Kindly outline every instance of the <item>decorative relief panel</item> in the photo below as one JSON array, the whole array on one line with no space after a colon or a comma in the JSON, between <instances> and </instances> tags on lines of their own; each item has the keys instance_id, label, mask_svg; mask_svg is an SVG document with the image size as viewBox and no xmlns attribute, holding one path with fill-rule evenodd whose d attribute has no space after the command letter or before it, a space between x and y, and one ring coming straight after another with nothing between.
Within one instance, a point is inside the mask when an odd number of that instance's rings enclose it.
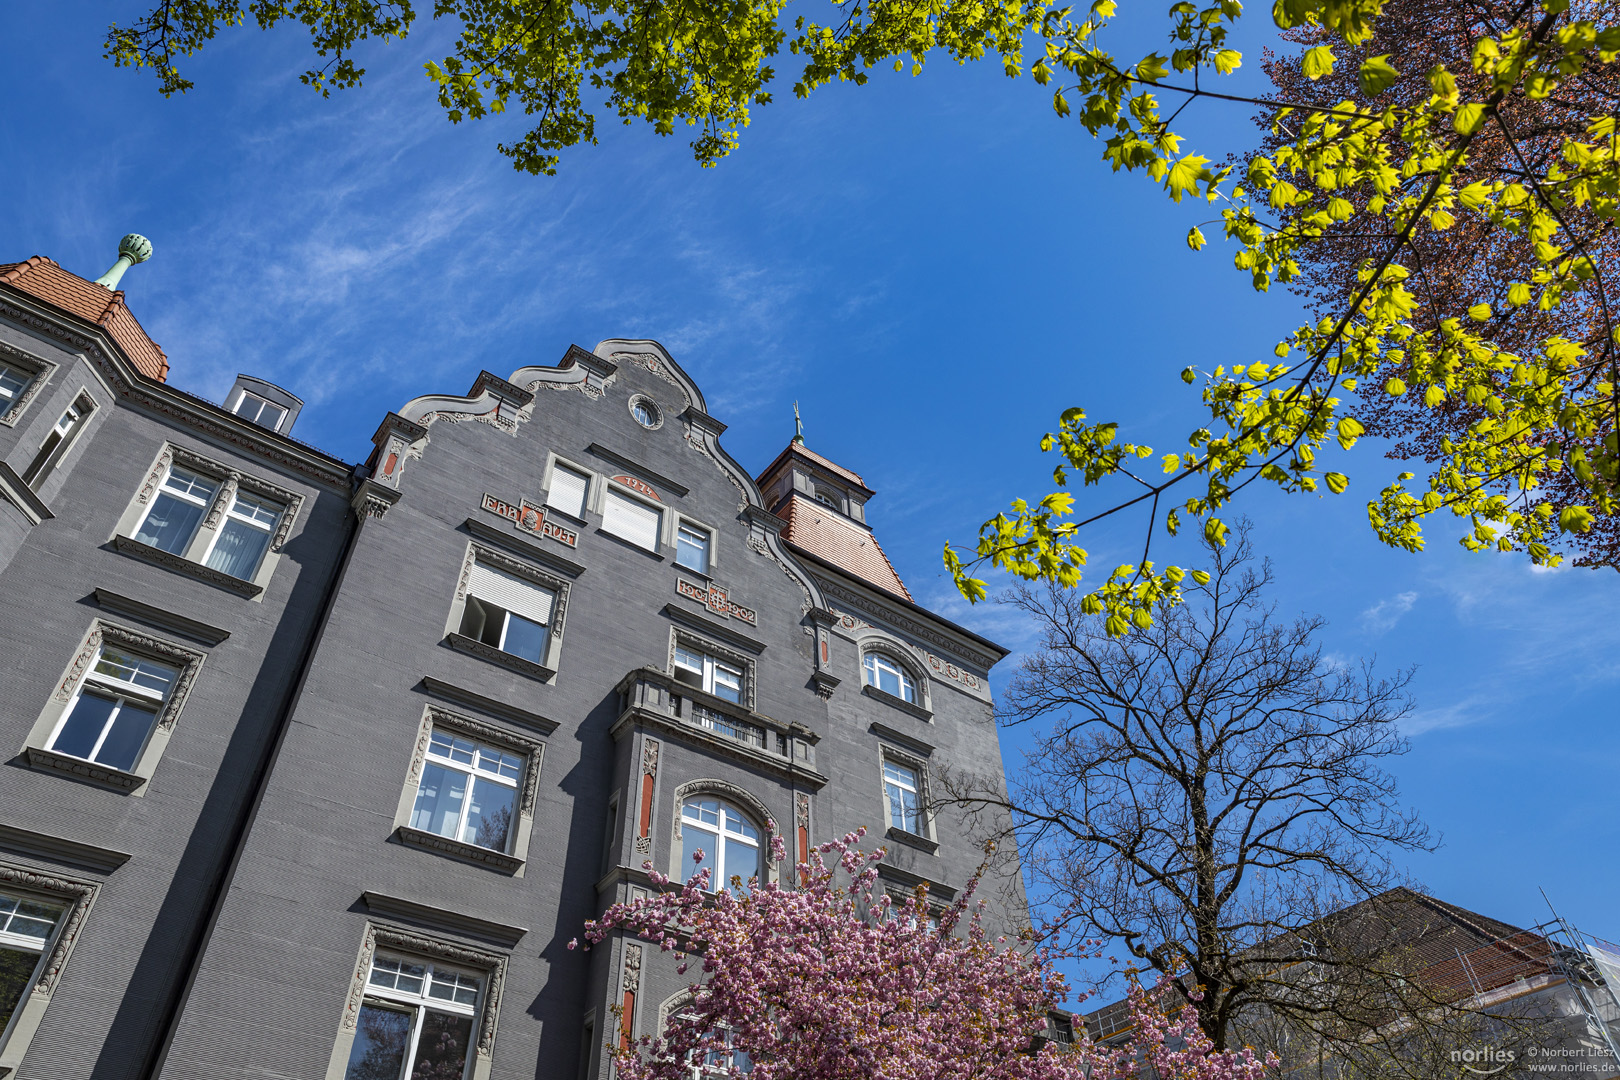
<instances>
[{"instance_id":1,"label":"decorative relief panel","mask_svg":"<svg viewBox=\"0 0 1620 1080\"><path fill-rule=\"evenodd\" d=\"M516 505L485 492L480 503L481 509L511 522L522 531L552 539L570 547L577 547L579 533L548 518L544 507L533 504L525 497Z\"/></svg>"},{"instance_id":2,"label":"decorative relief panel","mask_svg":"<svg viewBox=\"0 0 1620 1080\"><path fill-rule=\"evenodd\" d=\"M734 618L753 626L757 626L757 611L729 599L727 589L713 582L699 584L677 577L675 587L677 594L702 604L715 614L725 618Z\"/></svg>"},{"instance_id":3,"label":"decorative relief panel","mask_svg":"<svg viewBox=\"0 0 1620 1080\"><path fill-rule=\"evenodd\" d=\"M205 654L137 631L97 619L92 625L53 696L58 703L70 701L102 645L109 642L173 665L178 669L178 675L157 721L157 728L164 730L172 729L195 681Z\"/></svg>"}]
</instances>

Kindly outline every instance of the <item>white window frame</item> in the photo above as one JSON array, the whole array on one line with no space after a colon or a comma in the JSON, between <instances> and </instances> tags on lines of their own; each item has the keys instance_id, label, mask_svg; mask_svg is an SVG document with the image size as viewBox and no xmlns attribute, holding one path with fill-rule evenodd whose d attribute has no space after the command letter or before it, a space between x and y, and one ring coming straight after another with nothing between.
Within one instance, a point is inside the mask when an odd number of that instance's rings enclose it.
<instances>
[{"instance_id":1,"label":"white window frame","mask_svg":"<svg viewBox=\"0 0 1620 1080\"><path fill-rule=\"evenodd\" d=\"M38 981L46 957L51 953L63 926L73 909L72 901L58 896L36 895L7 888L0 877L0 945L19 951L37 953L38 958L29 977L22 987L18 1001L8 1022L0 1028L0 1048L7 1046L10 1037L24 1019L25 1008ZM16 918L26 918L32 921L44 921L35 916L19 916L15 910L22 904L31 902L56 907L57 912L45 937L39 938L13 932L8 929ZM13 906L8 910L4 901L11 901Z\"/></svg>"},{"instance_id":2,"label":"white window frame","mask_svg":"<svg viewBox=\"0 0 1620 1080\"><path fill-rule=\"evenodd\" d=\"M674 562L678 566L704 576L712 576L715 563L716 531L708 526L686 516L676 514L674 518L671 544L674 550ZM683 561L682 531L703 535L704 541L703 548L704 560L700 568Z\"/></svg>"},{"instance_id":3,"label":"white window frame","mask_svg":"<svg viewBox=\"0 0 1620 1080\"><path fill-rule=\"evenodd\" d=\"M24 398L29 384L38 376L11 363L0 360L0 416L8 413ZM6 375L14 376L15 389L7 387Z\"/></svg>"},{"instance_id":4,"label":"white window frame","mask_svg":"<svg viewBox=\"0 0 1620 1080\"><path fill-rule=\"evenodd\" d=\"M923 804L923 782L916 769L907 763L895 760L886 754L883 761L884 779L884 793L887 815L888 827L920 836L926 836L926 815ZM911 822L916 828L909 827L905 821L904 803L906 794L913 796L913 813ZM901 811L902 824L895 824L897 793ZM891 775L891 772L910 776Z\"/></svg>"},{"instance_id":5,"label":"white window frame","mask_svg":"<svg viewBox=\"0 0 1620 1080\"><path fill-rule=\"evenodd\" d=\"M887 833L925 841L924 849L933 849L937 847L934 831L933 815L930 808L931 796L929 766L927 761L884 744L880 749L878 777L882 801L882 818ZM917 800L916 830L893 825L890 784L902 791L912 790ZM914 789L890 780L889 771L891 766L909 771L913 777Z\"/></svg>"},{"instance_id":6,"label":"white window frame","mask_svg":"<svg viewBox=\"0 0 1620 1080\"><path fill-rule=\"evenodd\" d=\"M455 595L449 611L445 629L448 643L457 649L504 666L541 681L549 681L554 675L560 659L569 590L568 582L501 550L476 542L469 542ZM480 599L472 590L471 581L474 566L481 563L489 569L523 580L538 590L545 590L552 594L550 617L544 625L547 632L545 649L539 663L465 635L462 630L468 597ZM502 643L511 624L503 623ZM490 599L489 605L508 610Z\"/></svg>"},{"instance_id":7,"label":"white window frame","mask_svg":"<svg viewBox=\"0 0 1620 1080\"><path fill-rule=\"evenodd\" d=\"M171 462L167 467L133 533L137 538L156 509L160 499L166 497L182 501L200 509L196 522L180 547L180 551L168 552L183 558L196 540L211 507L218 498L224 481L196 470L178 466ZM207 498L198 497L191 489L192 484L188 483L186 492L170 486L177 470L197 481L203 481L211 485Z\"/></svg>"},{"instance_id":8,"label":"white window frame","mask_svg":"<svg viewBox=\"0 0 1620 1080\"><path fill-rule=\"evenodd\" d=\"M243 419L273 432L279 432L290 411L284 406L243 388L239 394L232 412ZM261 421L266 408L274 409L280 414L274 424L266 424ZM257 405L252 418L246 415L244 408L251 401Z\"/></svg>"},{"instance_id":9,"label":"white window frame","mask_svg":"<svg viewBox=\"0 0 1620 1080\"><path fill-rule=\"evenodd\" d=\"M73 398L46 436L35 456L22 474L21 479L32 490L38 492L54 474L58 466L72 450L98 408L98 402L82 388Z\"/></svg>"},{"instance_id":10,"label":"white window frame","mask_svg":"<svg viewBox=\"0 0 1620 1080\"><path fill-rule=\"evenodd\" d=\"M0 1075L16 1075L41 1024L99 888L97 884L29 866L0 862L0 891L13 898L57 905L62 909L48 938L42 943L37 939L16 940L22 936L5 935L7 942L27 951L40 951L40 956L9 1022L0 1033Z\"/></svg>"},{"instance_id":11,"label":"white window frame","mask_svg":"<svg viewBox=\"0 0 1620 1080\"><path fill-rule=\"evenodd\" d=\"M553 455L549 462L545 480L546 498L545 504L548 509L554 510L570 520L583 523L586 519L585 515L592 508L592 499L598 486L597 475L594 471L568 459ZM577 514L566 508L556 506L551 500L558 469L584 477L585 486Z\"/></svg>"},{"instance_id":12,"label":"white window frame","mask_svg":"<svg viewBox=\"0 0 1620 1080\"><path fill-rule=\"evenodd\" d=\"M407 845L468 862L506 874L522 876L531 840L540 773L543 765L544 741L528 733L521 733L431 704L424 706L412 760L403 783L394 821L397 838ZM438 757L428 757L434 734L439 733L467 740L519 758L521 764L518 776L512 779L514 794L505 850L491 849L460 838L460 827L455 838L414 827L415 808L427 763L449 764Z\"/></svg>"},{"instance_id":13,"label":"white window frame","mask_svg":"<svg viewBox=\"0 0 1620 1080\"><path fill-rule=\"evenodd\" d=\"M229 501L220 520L221 527L215 530L206 550L199 561L208 567L213 554L225 532L224 524L229 521L235 521L266 534L265 543L253 568L253 574L239 580L254 581L259 568L270 553L282 517L286 512L286 506L254 492L243 492L239 488L230 494ZM256 517L239 511L236 506L244 499L261 504L264 508L274 511L275 517L273 523L265 524Z\"/></svg>"},{"instance_id":14,"label":"white window frame","mask_svg":"<svg viewBox=\"0 0 1620 1080\"><path fill-rule=\"evenodd\" d=\"M471 1044L463 1076L467 1080L490 1080L499 1004L502 999L509 956L462 943L459 936L444 940L415 929L404 930L368 921L356 960L338 1032L324 1080L343 1080L354 1045L360 1011L368 997L386 1006L411 1006L410 994L396 996L389 988L372 986L370 981L377 952L408 962L434 966L481 981L477 1000L470 1013L473 1020ZM417 1003L465 1016L465 1006L415 994ZM418 1035L419 1021L413 1021L413 1044ZM454 928L435 925L435 930L457 933Z\"/></svg>"},{"instance_id":15,"label":"white window frame","mask_svg":"<svg viewBox=\"0 0 1620 1080\"><path fill-rule=\"evenodd\" d=\"M69 757L74 757L108 769L128 772L139 762L159 723L163 718L166 704L182 674L173 664L148 658L128 649L103 643L97 650L95 657L74 692L70 704L56 723L45 745L45 749ZM117 704L109 716L88 756L75 755L56 748L56 744L63 730L79 707L87 690L99 691L98 696L112 698ZM123 711L130 704L144 706L154 715L129 768L99 762L96 757ZM128 654L137 663L144 661L165 668L172 673L168 689L160 692L97 670L109 651Z\"/></svg>"},{"instance_id":16,"label":"white window frame","mask_svg":"<svg viewBox=\"0 0 1620 1080\"><path fill-rule=\"evenodd\" d=\"M173 732L205 657L203 652L98 618L90 626L23 745L23 756L32 767L60 772L128 794L143 795L145 783L151 779ZM127 770L117 769L51 749L70 712L76 707L87 682L97 683L107 677L93 672L106 646L175 669L176 673L133 767Z\"/></svg>"},{"instance_id":17,"label":"white window frame","mask_svg":"<svg viewBox=\"0 0 1620 1080\"><path fill-rule=\"evenodd\" d=\"M121 518L112 540L117 550L256 600L260 599L283 555L283 548L302 507L304 496L170 442L161 448L144 481ZM171 552L136 539L176 470L216 485L204 513L180 552ZM207 565L228 522L236 521L262 530L262 523L251 521L237 509L238 495L277 510L277 517L251 578L242 578Z\"/></svg>"},{"instance_id":18,"label":"white window frame","mask_svg":"<svg viewBox=\"0 0 1620 1080\"><path fill-rule=\"evenodd\" d=\"M54 362L25 351L5 342L0 342L0 364L14 372L23 380L14 394L0 400L0 426L15 427L49 381L57 366Z\"/></svg>"},{"instance_id":19,"label":"white window frame","mask_svg":"<svg viewBox=\"0 0 1620 1080\"><path fill-rule=\"evenodd\" d=\"M528 766L527 756L517 751L482 740L447 725L435 725L431 733L422 773L417 782L417 798L426 779L425 767L429 764L463 775L466 782L461 806L457 814L455 833L448 838L505 855L510 852L516 839L522 781ZM510 816L503 844L499 847L490 847L464 837L468 816L471 811L473 785L475 780L484 780L510 790ZM463 762L454 756L456 751L463 749L458 743L469 744L475 763ZM496 769L481 768L486 754L494 756ZM441 743L448 743L448 749L441 749Z\"/></svg>"},{"instance_id":20,"label":"white window frame","mask_svg":"<svg viewBox=\"0 0 1620 1080\"><path fill-rule=\"evenodd\" d=\"M425 1016L429 1009L470 1018L467 1056L462 1075L466 1076L476 1054L479 1038L479 1018L486 991L487 974L457 967L432 958L412 956L391 952L375 954L367 974L361 1008L368 1004L412 1014L411 1033L401 1075L409 1079L414 1068ZM377 984L372 981L377 973L379 961L385 964L415 965L423 968L423 991L415 993ZM431 996L428 989L435 984L439 971L456 979L455 985L459 990L461 978L470 978L477 983L476 1000L470 1004Z\"/></svg>"},{"instance_id":21,"label":"white window frame","mask_svg":"<svg viewBox=\"0 0 1620 1080\"><path fill-rule=\"evenodd\" d=\"M889 694L912 705L919 705L916 679L909 667L896 658L886 649L872 647L864 650L862 658L863 678L866 684L881 693ZM881 687L877 669L880 664L892 669L899 677L901 693L896 696Z\"/></svg>"},{"instance_id":22,"label":"white window frame","mask_svg":"<svg viewBox=\"0 0 1620 1080\"><path fill-rule=\"evenodd\" d=\"M672 660L671 674L677 681L714 696L741 706L747 701L749 672L747 666L731 659L718 657L702 648L701 644L686 638L678 638ZM723 670L737 677L737 700L733 700L716 691L717 672ZM700 682L695 684L679 678L678 671L685 671L697 674ZM682 652L698 657L699 665L683 663L681 657Z\"/></svg>"},{"instance_id":23,"label":"white window frame","mask_svg":"<svg viewBox=\"0 0 1620 1080\"><path fill-rule=\"evenodd\" d=\"M725 865L727 842L734 840L757 850L758 883L763 886L769 879L767 864L769 849L769 834L763 822L754 822L752 814L719 793L698 790L687 795L681 800L679 815L684 842L684 829L694 829L716 840L710 852L714 870L711 874L709 893L732 887ZM719 822L713 826L685 815L688 804L712 800L719 806ZM697 871L684 856L684 844L675 851L675 858L684 865L679 880L686 881ZM745 832L728 830L726 823L726 813L729 809L746 827L754 831L751 837Z\"/></svg>"}]
</instances>

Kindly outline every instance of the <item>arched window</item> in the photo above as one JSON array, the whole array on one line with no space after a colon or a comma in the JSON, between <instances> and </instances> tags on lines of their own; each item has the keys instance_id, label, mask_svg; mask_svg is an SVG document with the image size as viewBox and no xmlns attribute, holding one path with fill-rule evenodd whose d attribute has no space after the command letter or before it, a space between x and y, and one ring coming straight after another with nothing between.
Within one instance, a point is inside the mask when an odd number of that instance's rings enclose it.
<instances>
[{"instance_id":1,"label":"arched window","mask_svg":"<svg viewBox=\"0 0 1620 1080\"><path fill-rule=\"evenodd\" d=\"M819 503L835 510L841 510L841 504L837 494L827 488L817 487L814 492L814 498Z\"/></svg>"},{"instance_id":2,"label":"arched window","mask_svg":"<svg viewBox=\"0 0 1620 1080\"><path fill-rule=\"evenodd\" d=\"M680 876L684 881L701 869L710 869L710 887L712 891L733 887L732 878L739 878L745 891L749 879L761 877L760 832L737 808L715 797L699 795L687 799L682 806L682 852ZM702 861L695 861L694 854L700 850L703 855Z\"/></svg>"},{"instance_id":3,"label":"arched window","mask_svg":"<svg viewBox=\"0 0 1620 1080\"><path fill-rule=\"evenodd\" d=\"M911 703L916 704L916 687L911 675L901 663L888 654L877 651L868 651L864 658L864 669L867 683L877 689Z\"/></svg>"},{"instance_id":4,"label":"arched window","mask_svg":"<svg viewBox=\"0 0 1620 1080\"><path fill-rule=\"evenodd\" d=\"M722 1025L716 1029L716 1045L705 1050L695 1050L689 1058L692 1080L735 1075L733 1071L748 1074L752 1069L752 1058L743 1050L735 1047L732 1030ZM663 1003L659 1011L659 1030L667 1039L674 1024L695 1025L700 1019L694 1008L690 991L682 991Z\"/></svg>"}]
</instances>

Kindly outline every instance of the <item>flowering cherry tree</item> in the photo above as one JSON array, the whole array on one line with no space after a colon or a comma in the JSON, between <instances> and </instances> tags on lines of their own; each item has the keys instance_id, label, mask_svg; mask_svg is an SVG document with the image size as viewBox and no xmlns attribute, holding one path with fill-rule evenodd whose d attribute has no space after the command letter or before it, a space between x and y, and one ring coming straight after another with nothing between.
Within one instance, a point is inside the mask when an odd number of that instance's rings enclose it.
<instances>
[{"instance_id":1,"label":"flowering cherry tree","mask_svg":"<svg viewBox=\"0 0 1620 1080\"><path fill-rule=\"evenodd\" d=\"M992 936L983 924L984 904L973 901L978 875L945 910L931 914L924 889L897 903L879 886L877 864L883 853L858 850L863 829L819 847L816 858L796 868L798 888L739 881L710 894L707 868L681 886L647 867L660 893L612 908L586 928L587 949L622 931L657 943L695 976L687 1003L671 1011L663 1031L636 1039L621 1036L614 1051L621 1080L692 1080L695 1071L760 1080L1136 1080L1144 1066L1166 1080L1260 1080L1270 1063L1249 1051L1213 1053L1190 1010L1168 1018L1157 1006L1158 994L1136 990L1131 998L1137 1021L1135 1042L1120 1048L1046 1041L1049 1010L1067 994L1063 978L1052 966L1059 955L1026 934L1015 941ZM779 836L771 849L777 862L785 857Z\"/></svg>"}]
</instances>

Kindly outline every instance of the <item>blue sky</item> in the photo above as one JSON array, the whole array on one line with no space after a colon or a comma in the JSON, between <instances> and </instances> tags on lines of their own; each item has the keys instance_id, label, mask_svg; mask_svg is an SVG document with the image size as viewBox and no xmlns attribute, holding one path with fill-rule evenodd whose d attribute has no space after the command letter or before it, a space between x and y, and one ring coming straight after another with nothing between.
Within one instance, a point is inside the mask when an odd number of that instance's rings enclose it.
<instances>
[{"instance_id":1,"label":"blue sky","mask_svg":"<svg viewBox=\"0 0 1620 1080\"><path fill-rule=\"evenodd\" d=\"M124 279L131 306L171 357L173 383L218 401L240 370L277 381L308 400L297 434L352 461L363 457L380 416L420 392L464 392L481 368L501 375L608 337L656 337L700 381L738 459L761 468L792 435L792 401L801 401L809 446L862 473L879 494L869 511L883 544L919 600L1017 650L1029 645L1028 629L1003 608L963 604L940 571L940 544L965 540L1013 496L1043 494L1050 470L1036 443L1074 403L1164 448L1197 424L1196 399L1175 376L1182 367L1263 359L1297 314L1288 296L1255 296L1219 244L1193 255L1182 242L1197 210L1171 207L1141 178L1111 174L1077 124L1056 120L1043 91L992 70L933 65L918 80L881 74L867 88L835 87L760 110L738 153L715 170L697 169L683 140L603 123L603 145L566 155L558 178L518 175L492 149L515 125L446 123L421 72L439 30L374 53L366 86L323 101L296 81L306 62L294 33L227 32L189 66L198 89L165 102L145 73L114 70L99 54L105 22L141 6L0 4L0 49L12 94L0 124L7 193L0 205L0 262L42 253L89 277L104 271L125 231L149 235L157 255ZM1441 898L1523 926L1547 917L1538 887L1589 932L1620 938L1616 870L1620 574L1535 570L1513 558L1464 554L1441 521L1421 557L1382 549L1365 526L1364 501L1395 469L1366 445L1342 465L1354 480L1345 497L1256 498L1257 543L1275 559L1279 610L1325 614L1330 653L1417 668L1411 754L1396 765L1404 790L1446 842L1408 867ZM1094 566L1134 560L1135 523L1095 535ZM1192 118L1198 138L1248 138L1244 114Z\"/></svg>"}]
</instances>

